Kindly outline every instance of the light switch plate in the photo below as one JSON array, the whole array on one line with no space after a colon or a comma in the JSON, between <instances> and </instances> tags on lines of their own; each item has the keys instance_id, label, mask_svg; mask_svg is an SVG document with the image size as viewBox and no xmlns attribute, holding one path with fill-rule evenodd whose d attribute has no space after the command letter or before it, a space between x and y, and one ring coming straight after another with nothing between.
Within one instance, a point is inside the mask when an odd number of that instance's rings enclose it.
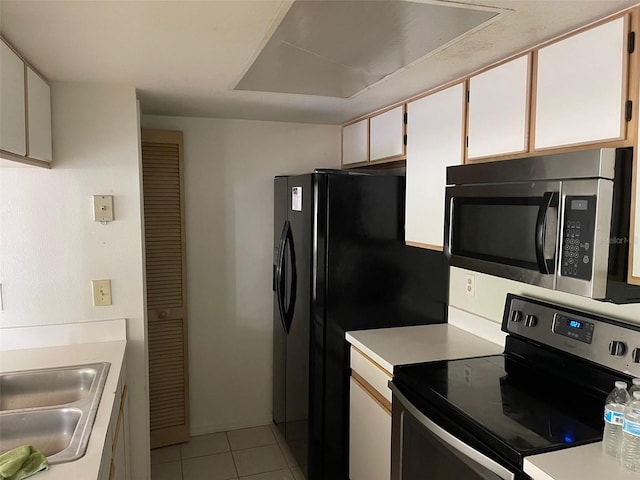
<instances>
[{"instance_id":1,"label":"light switch plate","mask_svg":"<svg viewBox=\"0 0 640 480\"><path fill-rule=\"evenodd\" d=\"M106 279L107 280L92 280L93 302L93 306L107 306L112 304L110 280Z\"/></svg>"},{"instance_id":2,"label":"light switch plate","mask_svg":"<svg viewBox=\"0 0 640 480\"><path fill-rule=\"evenodd\" d=\"M96 195L93 197L94 205L94 220L102 222L109 222L114 220L113 203L113 196L109 195Z\"/></svg>"}]
</instances>

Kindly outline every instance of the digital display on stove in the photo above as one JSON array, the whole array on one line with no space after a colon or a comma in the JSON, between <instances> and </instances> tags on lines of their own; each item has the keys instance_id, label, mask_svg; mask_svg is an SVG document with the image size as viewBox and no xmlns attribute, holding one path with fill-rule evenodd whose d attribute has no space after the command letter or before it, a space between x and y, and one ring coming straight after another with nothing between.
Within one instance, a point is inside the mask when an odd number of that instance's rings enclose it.
<instances>
[{"instance_id":1,"label":"digital display on stove","mask_svg":"<svg viewBox=\"0 0 640 480\"><path fill-rule=\"evenodd\" d=\"M583 329L584 327L584 323L578 320L571 319L567 319L567 323L570 328L577 329Z\"/></svg>"},{"instance_id":2,"label":"digital display on stove","mask_svg":"<svg viewBox=\"0 0 640 480\"><path fill-rule=\"evenodd\" d=\"M553 332L585 343L590 344L592 341L594 329L594 324L585 321L572 318L559 314L555 314L552 328Z\"/></svg>"}]
</instances>

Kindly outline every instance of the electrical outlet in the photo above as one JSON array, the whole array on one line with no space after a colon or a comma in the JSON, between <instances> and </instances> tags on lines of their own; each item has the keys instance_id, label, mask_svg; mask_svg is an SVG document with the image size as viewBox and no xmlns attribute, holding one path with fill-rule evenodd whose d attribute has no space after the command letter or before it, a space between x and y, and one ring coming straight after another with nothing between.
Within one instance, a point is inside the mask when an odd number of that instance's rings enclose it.
<instances>
[{"instance_id":1,"label":"electrical outlet","mask_svg":"<svg viewBox=\"0 0 640 480\"><path fill-rule=\"evenodd\" d=\"M110 280L92 280L93 302L93 306L107 306L112 304L111 293L111 289Z\"/></svg>"},{"instance_id":2,"label":"electrical outlet","mask_svg":"<svg viewBox=\"0 0 640 480\"><path fill-rule=\"evenodd\" d=\"M475 279L474 275L471 275L467 274L465 280L465 291L466 295L473 297L475 296Z\"/></svg>"}]
</instances>

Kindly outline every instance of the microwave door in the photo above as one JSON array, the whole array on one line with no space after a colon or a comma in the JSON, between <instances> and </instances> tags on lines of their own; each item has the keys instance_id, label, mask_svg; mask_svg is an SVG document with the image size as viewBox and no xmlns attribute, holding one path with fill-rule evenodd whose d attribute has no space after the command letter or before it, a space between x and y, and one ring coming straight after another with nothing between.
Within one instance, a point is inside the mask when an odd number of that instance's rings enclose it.
<instances>
[{"instance_id":1,"label":"microwave door","mask_svg":"<svg viewBox=\"0 0 640 480\"><path fill-rule=\"evenodd\" d=\"M445 251L451 265L503 277L548 288L555 288L558 228L559 222L559 199L561 195L561 182L528 182L515 184L451 186L446 191Z\"/></svg>"}]
</instances>

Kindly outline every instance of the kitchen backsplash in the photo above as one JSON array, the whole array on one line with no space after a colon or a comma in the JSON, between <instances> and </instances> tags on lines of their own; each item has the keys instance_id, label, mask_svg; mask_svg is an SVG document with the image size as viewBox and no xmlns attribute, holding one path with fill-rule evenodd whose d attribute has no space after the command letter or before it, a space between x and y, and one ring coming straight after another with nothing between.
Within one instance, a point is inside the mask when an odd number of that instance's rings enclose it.
<instances>
[{"instance_id":1,"label":"kitchen backsplash","mask_svg":"<svg viewBox=\"0 0 640 480\"><path fill-rule=\"evenodd\" d=\"M570 294L563 293L522 283L451 266L450 275L449 304L453 307L475 314L495 322L501 322L506 294L511 293L560 303L607 316L640 324L640 304L617 305ZM467 293L467 284L468 276L473 276L473 296Z\"/></svg>"}]
</instances>

